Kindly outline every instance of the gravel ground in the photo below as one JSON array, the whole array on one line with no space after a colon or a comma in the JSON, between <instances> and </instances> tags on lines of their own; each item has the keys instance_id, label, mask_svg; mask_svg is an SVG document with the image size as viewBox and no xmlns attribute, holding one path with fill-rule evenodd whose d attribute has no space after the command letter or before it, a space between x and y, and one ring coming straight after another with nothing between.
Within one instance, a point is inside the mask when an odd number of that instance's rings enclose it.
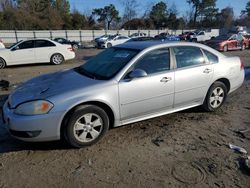
<instances>
[{"instance_id":1,"label":"gravel ground","mask_svg":"<svg viewBox=\"0 0 250 188\"><path fill-rule=\"evenodd\" d=\"M203 112L198 108L188 110L117 128L110 130L98 144L87 148L79 149L73 149L60 142L38 143L25 143L11 138L2 124L0 122L0 187L118 187L250 187L250 174L240 167L240 154L236 153L229 149L228 144L231 143L243 147L250 152L250 138L248 133L244 136L237 133L238 130L250 129L250 122L249 118L250 112L250 86L248 79L241 88L228 97L227 101L221 109L214 113ZM0 71L0 79L10 80L12 90L17 85L37 75L64 69L68 69L80 65L89 58L100 52L100 50L90 49L77 51L77 58L73 61L67 62L60 66L56 66L44 64L40 65L11 67ZM250 50L230 52L226 54L241 56L248 71L250 66ZM3 103L10 91L0 91L0 108ZM249 79L249 73L245 78Z\"/></svg>"}]
</instances>

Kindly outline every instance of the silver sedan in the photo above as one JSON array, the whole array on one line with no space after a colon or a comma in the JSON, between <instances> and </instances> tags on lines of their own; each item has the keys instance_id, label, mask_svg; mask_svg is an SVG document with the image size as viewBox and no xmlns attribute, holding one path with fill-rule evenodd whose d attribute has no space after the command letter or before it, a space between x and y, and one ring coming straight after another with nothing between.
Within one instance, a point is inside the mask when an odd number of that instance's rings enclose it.
<instances>
[{"instance_id":1,"label":"silver sedan","mask_svg":"<svg viewBox=\"0 0 250 188\"><path fill-rule=\"evenodd\" d=\"M27 141L50 141L65 138L73 147L82 147L92 145L102 138L106 131L110 128L119 126L179 111L197 106L201 106L208 111L214 111L221 107L228 95L242 85L244 78L244 67L239 57L227 57L215 50L201 44L182 42L163 43L159 42L130 42L107 49L91 59L81 66L73 69L40 76L28 81L16 89L9 97L3 108L4 121L12 135L19 139Z\"/></svg>"}]
</instances>

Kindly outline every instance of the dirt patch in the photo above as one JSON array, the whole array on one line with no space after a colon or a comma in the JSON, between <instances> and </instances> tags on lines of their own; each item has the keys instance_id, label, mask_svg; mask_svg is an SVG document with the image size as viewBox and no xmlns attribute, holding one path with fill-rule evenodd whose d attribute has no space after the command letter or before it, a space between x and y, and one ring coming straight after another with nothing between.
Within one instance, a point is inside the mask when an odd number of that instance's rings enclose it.
<instances>
[{"instance_id":1,"label":"dirt patch","mask_svg":"<svg viewBox=\"0 0 250 188\"><path fill-rule=\"evenodd\" d=\"M38 143L26 143L11 138L4 126L0 122L0 187L118 187L249 187L250 183L249 175L240 170L239 155L230 149L227 144L231 143L244 148L250 153L250 146L249 139L240 135L237 131L250 129L250 116L250 85L246 82L241 88L229 96L224 106L218 111L214 113L206 113L197 108L160 117L110 130L104 138L97 144L91 147L82 149L73 149L60 142ZM100 50L89 49L78 51L76 60L65 63L59 66L45 64L39 65L11 67L0 71L0 80L4 79L10 81L10 85L17 85L37 75L78 66L94 55L100 52ZM246 68L250 66L250 50L230 52L226 54L241 56L244 60ZM7 91L0 91L0 106L2 106L11 89Z\"/></svg>"}]
</instances>

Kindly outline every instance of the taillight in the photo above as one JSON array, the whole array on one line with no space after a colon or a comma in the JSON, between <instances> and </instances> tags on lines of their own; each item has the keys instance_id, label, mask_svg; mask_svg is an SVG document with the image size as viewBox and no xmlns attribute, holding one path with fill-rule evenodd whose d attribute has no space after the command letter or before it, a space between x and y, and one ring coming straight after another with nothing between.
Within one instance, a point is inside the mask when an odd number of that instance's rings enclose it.
<instances>
[{"instance_id":1,"label":"taillight","mask_svg":"<svg viewBox=\"0 0 250 188\"><path fill-rule=\"evenodd\" d=\"M73 48L69 47L71 48L67 48L68 50L74 52Z\"/></svg>"},{"instance_id":2,"label":"taillight","mask_svg":"<svg viewBox=\"0 0 250 188\"><path fill-rule=\"evenodd\" d=\"M242 59L240 61L240 70L243 70L244 68L244 63Z\"/></svg>"}]
</instances>

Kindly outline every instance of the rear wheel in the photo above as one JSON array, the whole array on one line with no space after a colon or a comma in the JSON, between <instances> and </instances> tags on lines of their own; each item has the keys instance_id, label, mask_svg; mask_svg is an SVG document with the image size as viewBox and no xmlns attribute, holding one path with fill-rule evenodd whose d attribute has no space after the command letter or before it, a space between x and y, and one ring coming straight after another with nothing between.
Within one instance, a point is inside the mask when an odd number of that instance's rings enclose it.
<instances>
[{"instance_id":1,"label":"rear wheel","mask_svg":"<svg viewBox=\"0 0 250 188\"><path fill-rule=\"evenodd\" d=\"M210 112L215 111L219 108L221 107L225 100L228 92L226 87L224 83L216 81L212 86L211 86L208 92L205 100L202 106L205 110L210 111Z\"/></svg>"},{"instance_id":2,"label":"rear wheel","mask_svg":"<svg viewBox=\"0 0 250 188\"><path fill-rule=\"evenodd\" d=\"M67 127L65 129L65 135L66 139L71 146L79 148L92 145L99 141L104 135L107 130L108 130L109 124L109 120L108 116L104 110L96 106L92 105L85 105L76 109L72 115L67 123Z\"/></svg>"},{"instance_id":3,"label":"rear wheel","mask_svg":"<svg viewBox=\"0 0 250 188\"><path fill-rule=\"evenodd\" d=\"M58 53L53 55L52 55L51 59L51 63L55 65L59 65L63 63L64 62L64 58L63 55L62 55Z\"/></svg>"},{"instance_id":4,"label":"rear wheel","mask_svg":"<svg viewBox=\"0 0 250 188\"><path fill-rule=\"evenodd\" d=\"M1 69L5 68L6 64L5 60L2 58L0 58L0 69Z\"/></svg>"}]
</instances>

